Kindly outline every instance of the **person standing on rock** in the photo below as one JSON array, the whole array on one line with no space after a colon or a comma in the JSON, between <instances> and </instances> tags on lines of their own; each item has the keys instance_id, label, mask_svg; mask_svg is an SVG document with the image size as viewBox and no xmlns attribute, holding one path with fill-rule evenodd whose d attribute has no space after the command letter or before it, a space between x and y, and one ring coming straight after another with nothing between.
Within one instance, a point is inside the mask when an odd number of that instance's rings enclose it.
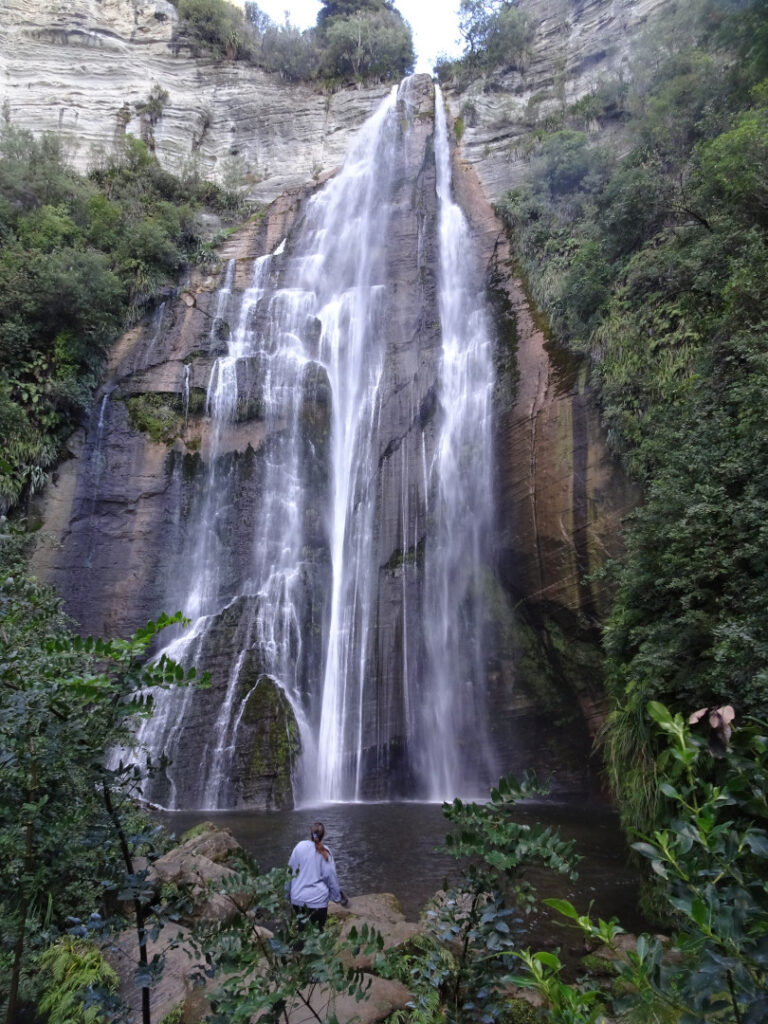
<instances>
[{"instance_id":1,"label":"person standing on rock","mask_svg":"<svg viewBox=\"0 0 768 1024\"><path fill-rule=\"evenodd\" d=\"M332 853L323 843L325 828L321 822L315 822L310 828L310 838L297 843L290 856L288 865L291 877L287 890L294 912L302 923L310 921L322 931L326 923L329 899L346 907L349 901L340 890Z\"/></svg>"}]
</instances>

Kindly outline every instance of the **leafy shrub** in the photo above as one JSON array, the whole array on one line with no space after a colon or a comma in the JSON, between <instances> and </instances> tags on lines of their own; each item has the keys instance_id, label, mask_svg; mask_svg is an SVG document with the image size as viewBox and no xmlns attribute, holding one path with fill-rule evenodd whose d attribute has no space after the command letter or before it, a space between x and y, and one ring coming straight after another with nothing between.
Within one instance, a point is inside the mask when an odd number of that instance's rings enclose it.
<instances>
[{"instance_id":1,"label":"leafy shrub","mask_svg":"<svg viewBox=\"0 0 768 1024\"><path fill-rule=\"evenodd\" d=\"M53 590L26 576L22 537L6 528L0 532L0 612L3 622L3 657L0 669L0 850L4 867L0 879L0 955L8 1020L19 1020L22 985L38 955L67 930L85 940L94 929L135 927L140 941L148 927L161 928L167 908L154 904L146 870L134 870L133 855L158 856L158 829L144 821L134 805L143 771L131 765L106 768L106 750L131 743L129 716L147 714L153 705L146 688L190 683L195 676L163 657L149 664L148 647L162 629L182 619L162 616L127 639L112 641L76 637ZM88 947L66 940L42 956L46 974L27 981L29 991L42 982L48 1013L73 1016L83 986L100 978L109 986L111 976ZM132 924L117 909L116 895L132 903ZM145 944L139 943L138 959L145 976L151 971ZM79 924L80 914L89 924Z\"/></svg>"},{"instance_id":2,"label":"leafy shrub","mask_svg":"<svg viewBox=\"0 0 768 1024\"><path fill-rule=\"evenodd\" d=\"M5 378L0 389L0 417L4 441L0 463L0 513L15 505L27 487L38 487L57 456L62 439L73 429L86 409L107 350L126 322L136 321L160 290L169 285L184 265L194 258L202 243L197 217L201 204L211 204L226 215L236 213L238 200L213 184L195 179L182 182L164 170L142 142L127 135L110 157L102 159L87 177L76 174L67 164L60 140L48 135L36 140L30 133L7 126L0 132L0 239L0 265L4 286L0 299L0 370Z\"/></svg>"},{"instance_id":3,"label":"leafy shrub","mask_svg":"<svg viewBox=\"0 0 768 1024\"><path fill-rule=\"evenodd\" d=\"M653 766L665 818L661 827L634 844L634 850L649 862L675 929L669 940L645 934L632 945L617 943L622 929L616 920L594 922L566 900L543 901L578 926L590 942L611 951L617 978L609 989L588 977L578 988L561 981L560 959L551 953L514 953L529 971L508 980L537 989L545 997L549 1019L584 1024L603 1017L606 1002L613 1002L613 1013L632 1014L634 1019L681 1021L704 1024L738 1021L742 1024L761 1024L768 1010L768 987L765 968L768 945L768 897L764 880L768 849L768 741L765 722L737 722L729 750L728 708L708 709L690 718L702 718L710 736L696 736L680 714L672 715L664 705L651 702L646 710L668 742Z\"/></svg>"},{"instance_id":4,"label":"leafy shrub","mask_svg":"<svg viewBox=\"0 0 768 1024\"><path fill-rule=\"evenodd\" d=\"M425 914L426 934L414 941L401 963L400 951L389 956L385 971L403 980L414 994L416 1020L461 1022L507 1020L509 993L506 977L511 951L517 947L523 930L523 918L535 905L536 891L524 875L533 866L576 878L573 844L562 840L553 829L517 823L511 817L516 801L541 794L543 790L530 778L519 782L510 776L501 779L486 804L464 803L458 799L443 805L443 814L454 825L443 850L455 857L461 866L458 880L439 894Z\"/></svg>"},{"instance_id":5,"label":"leafy shrub","mask_svg":"<svg viewBox=\"0 0 768 1024\"><path fill-rule=\"evenodd\" d=\"M482 62L485 66L498 68L519 67L523 64L534 36L534 27L527 14L511 4L503 4L488 22L483 42L484 52Z\"/></svg>"},{"instance_id":6,"label":"leafy shrub","mask_svg":"<svg viewBox=\"0 0 768 1024\"><path fill-rule=\"evenodd\" d=\"M185 36L194 54L208 53L215 58L250 59L255 56L256 47L253 35L249 30L249 25L238 10L226 0L175 0Z\"/></svg>"},{"instance_id":7,"label":"leafy shrub","mask_svg":"<svg viewBox=\"0 0 768 1024\"><path fill-rule=\"evenodd\" d=\"M335 0L323 3L318 14L317 28L303 31L289 24L277 25L254 3L247 3L245 19L227 0L175 0L182 25L183 35L191 44L193 53L207 53L217 59L247 60L290 81L311 81L321 77L333 80L377 80L394 76L401 77L412 69L415 59L410 29L390 0Z\"/></svg>"},{"instance_id":8,"label":"leafy shrub","mask_svg":"<svg viewBox=\"0 0 768 1024\"><path fill-rule=\"evenodd\" d=\"M398 13L392 11L370 12L361 11L347 18L333 18L328 20L324 28L324 54L323 69L328 76L357 79L386 78L392 76L401 77L413 68L415 58L410 30Z\"/></svg>"},{"instance_id":9,"label":"leafy shrub","mask_svg":"<svg viewBox=\"0 0 768 1024\"><path fill-rule=\"evenodd\" d=\"M317 33L312 30L302 31L289 25L281 26L273 25L265 31L262 40L260 63L267 70L278 73L288 81L308 81L316 78L320 71L323 56Z\"/></svg>"},{"instance_id":10,"label":"leafy shrub","mask_svg":"<svg viewBox=\"0 0 768 1024\"><path fill-rule=\"evenodd\" d=\"M479 73L495 69L522 68L526 59L535 34L535 27L529 16L509 0L461 0L459 8L459 20L460 30L465 42L464 54L458 59L438 58L434 70L440 82L465 83Z\"/></svg>"},{"instance_id":11,"label":"leafy shrub","mask_svg":"<svg viewBox=\"0 0 768 1024\"><path fill-rule=\"evenodd\" d=\"M334 1020L333 1003L336 995L344 994L360 1001L367 998L370 981L358 967L350 966L359 955L371 957L383 948L383 938L365 923L359 931L353 927L346 938L341 939L332 923L322 932L310 925L302 930L285 896L288 877L287 869L275 869L262 875L252 862L244 855L242 867L216 886L219 897L229 903L236 912L226 921L203 924L198 928L195 942L205 958L210 974L220 974L221 984L211 995L212 1013L207 1019L213 1024L228 1024L233 1020L264 1019L282 1021L287 1017L308 1020Z\"/></svg>"}]
</instances>

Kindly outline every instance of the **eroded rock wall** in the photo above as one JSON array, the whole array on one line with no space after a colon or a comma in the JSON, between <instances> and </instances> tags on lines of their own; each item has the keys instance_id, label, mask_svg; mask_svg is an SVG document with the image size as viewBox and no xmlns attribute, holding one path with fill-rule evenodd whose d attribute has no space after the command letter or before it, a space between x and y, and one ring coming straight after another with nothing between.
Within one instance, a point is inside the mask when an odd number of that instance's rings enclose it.
<instances>
[{"instance_id":1,"label":"eroded rock wall","mask_svg":"<svg viewBox=\"0 0 768 1024\"><path fill-rule=\"evenodd\" d=\"M672 0L520 0L518 8L527 14L535 28L535 36L521 68L479 76L472 82L460 88L445 87L453 115L462 119L461 153L464 161L474 167L486 198L493 202L521 182L526 172L531 132L549 117L557 119L568 106L595 91L602 83L619 78L630 79L638 42L660 12L671 6ZM614 129L587 122L583 126L590 131L602 131L601 142L621 148L625 145L619 126Z\"/></svg>"},{"instance_id":2,"label":"eroded rock wall","mask_svg":"<svg viewBox=\"0 0 768 1024\"><path fill-rule=\"evenodd\" d=\"M293 85L244 63L191 57L187 49L176 49L178 13L171 3L160 0L6 0L0 22L0 108L12 124L36 132L60 132L67 141L74 166L83 171L113 145L116 137L125 131L141 138L143 129L137 109L156 85L169 93L160 118L152 130L154 150L164 167L179 174L194 167L204 176L246 185L252 200L268 203L285 191L316 180L339 166L354 134L390 86L342 90L327 94L305 85Z\"/></svg>"},{"instance_id":3,"label":"eroded rock wall","mask_svg":"<svg viewBox=\"0 0 768 1024\"><path fill-rule=\"evenodd\" d=\"M201 497L210 468L213 424L207 412L213 362L226 348L229 323L217 317L218 292L224 272L230 272L233 298L226 315L236 314L238 297L252 280L254 259L274 247L296 218L306 191L285 195L270 207L265 217L230 238L218 269L193 275L186 287L160 304L152 315L125 335L114 349L88 422L70 439L69 452L33 509L41 522L32 570L58 588L67 609L86 634L125 636L161 611L187 610L185 553L196 547ZM209 689L191 688L179 697L168 726L174 732L174 777L159 775L153 784L152 800L162 805L197 806L206 801L195 786L202 757L208 756L213 727L227 694L235 651L252 652L255 595L238 595L243 562L251 548L263 495L265 464L273 439L265 428L258 400L258 381L242 381L242 393L247 397L217 444L219 471L239 504L221 509L216 526L223 556L218 565L224 608L193 652L195 661L211 675ZM216 800L229 806L282 807L293 803L291 776L299 750L298 731L290 704L251 652L240 664L235 699L242 712L231 778L222 781L226 793ZM302 412L314 461L320 461L328 429L327 401L319 387L306 387ZM308 558L322 566L326 538L318 531L307 533ZM320 600L329 583L320 571L314 584ZM307 644L305 660L319 660L318 652ZM300 667L311 686L313 668L308 664ZM321 480L314 491L321 501Z\"/></svg>"},{"instance_id":4,"label":"eroded rock wall","mask_svg":"<svg viewBox=\"0 0 768 1024\"><path fill-rule=\"evenodd\" d=\"M286 234L285 261L311 259L301 248L301 227L291 236L293 223L301 218L306 189L272 203L263 219L229 239L217 274L198 275L116 345L88 424L70 441L70 454L37 504L43 526L32 568L58 588L68 609L86 633L123 635L169 606L169 594L187 612L194 576L186 596L177 584L189 574L189 552L207 539L193 534L202 524L215 535L217 590L220 608L187 653L211 675L211 688L179 698L172 727L174 772L154 783L150 798L164 806L201 806L196 768L235 672L238 680L233 704L241 708L230 787L217 797L222 806L281 806L293 798L287 780L298 750L297 723L260 657L259 602L267 600L248 578L248 565L266 501L265 470L286 423L263 417L257 359L238 358L238 405L232 420L217 426L210 414L216 357L226 353L229 324L219 321L220 288L228 281L227 318L234 324L257 257L273 250ZM435 93L424 77L409 89L396 114L392 186L379 200L390 208L386 236L376 240L383 274L378 290L387 292L386 313L369 342L383 350L381 400L376 407L371 464L358 468L359 487L370 488L374 501L369 641L360 652L366 663L364 692L361 698L362 754L366 797L407 796L411 781L402 760L407 743L404 701L404 606L420 607L421 572L416 553L423 550L426 516L405 523L404 495L422 510L426 505L423 445L434 448L436 397L441 358L437 287L437 205L433 146ZM296 601L298 643L292 657L307 716L318 717L331 590L328 525L330 474L328 455L332 396L321 364L309 361L298 412L303 442L297 473L305 489L301 520L301 598ZM227 495L210 518L202 507L214 471ZM275 256L269 289L284 286L280 258ZM248 317L278 317L266 297ZM300 328L305 351L312 351L312 317ZM416 628L411 643L421 644Z\"/></svg>"}]
</instances>

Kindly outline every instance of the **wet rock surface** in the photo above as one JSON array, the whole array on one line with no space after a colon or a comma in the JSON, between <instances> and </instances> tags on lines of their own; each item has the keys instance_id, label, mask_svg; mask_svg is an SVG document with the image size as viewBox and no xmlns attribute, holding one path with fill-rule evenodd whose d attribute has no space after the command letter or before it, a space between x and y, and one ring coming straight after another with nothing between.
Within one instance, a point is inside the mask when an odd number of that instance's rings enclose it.
<instances>
[{"instance_id":1,"label":"wet rock surface","mask_svg":"<svg viewBox=\"0 0 768 1024\"><path fill-rule=\"evenodd\" d=\"M493 744L502 768L557 768L568 786L585 785L589 746L602 714L596 629L606 596L585 578L617 550L621 519L634 497L602 444L596 411L578 365L564 366L537 328L505 239L463 145L454 156L454 191L474 230L496 312L495 458L499 515L496 570L484 581L489 647L485 669ZM185 609L183 552L194 549L202 483L214 441L208 407L216 358L225 351L237 314L220 315L217 295L226 271L199 273L118 343L89 421L70 443L70 454L37 506L44 524L33 563L37 572L56 585L85 633L128 633L161 610ZM437 293L437 219L432 86L418 79L401 101L402 147L394 185L394 214L381 253L393 299L381 330L385 345L381 407L377 413L374 536L378 575L365 670L367 683L361 714L363 798L409 796L413 786L406 722L406 663L419 667L419 638L402 609L419 608L423 600L427 494L423 453L434 449L441 418L438 382L441 347ZM216 437L220 473L233 500L222 501L213 533L224 609L198 653L212 676L211 689L182 694L168 726L174 731L174 774L183 780L201 759L200 741L216 719L233 669L233 651L249 651L235 696L243 728L215 806L290 806L292 766L298 753L295 719L266 670L254 626L259 598L238 593L238 580L259 525L267 469L286 424L266 425L263 414L262 363L255 357L238 363L238 408ZM321 364L309 362L301 382L299 469L309 484L302 512L301 635L308 639L294 651L305 707L319 690L331 579L328 538L330 390ZM223 251L235 297L248 288L256 258L275 249L299 220L314 185L282 195L261 219L229 239ZM151 799L176 806L209 806L193 784L161 782ZM306 344L318 343L320 324L304 324ZM256 325L268 312L258 303L250 315Z\"/></svg>"}]
</instances>

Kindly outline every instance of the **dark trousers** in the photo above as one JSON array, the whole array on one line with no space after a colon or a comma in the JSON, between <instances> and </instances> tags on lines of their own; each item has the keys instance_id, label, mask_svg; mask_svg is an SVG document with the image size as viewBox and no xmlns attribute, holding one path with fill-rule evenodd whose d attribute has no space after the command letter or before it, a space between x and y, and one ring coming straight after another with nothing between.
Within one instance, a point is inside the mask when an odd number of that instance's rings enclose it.
<instances>
[{"instance_id":1,"label":"dark trousers","mask_svg":"<svg viewBox=\"0 0 768 1024\"><path fill-rule=\"evenodd\" d=\"M322 932L325 926L328 914L327 906L319 908L312 908L305 905L298 905L292 904L293 911L298 920L300 931L308 924L312 924Z\"/></svg>"}]
</instances>

